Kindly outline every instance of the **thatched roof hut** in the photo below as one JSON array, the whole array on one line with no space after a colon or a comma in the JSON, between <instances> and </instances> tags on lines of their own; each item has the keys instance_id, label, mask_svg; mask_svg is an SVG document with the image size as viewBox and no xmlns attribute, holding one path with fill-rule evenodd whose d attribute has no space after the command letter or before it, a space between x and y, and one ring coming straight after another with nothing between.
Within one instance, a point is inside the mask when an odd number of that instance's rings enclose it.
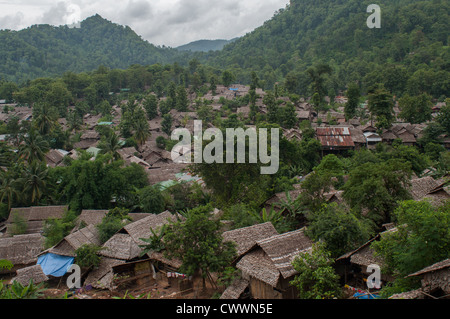
<instances>
[{"instance_id":1,"label":"thatched roof hut","mask_svg":"<svg viewBox=\"0 0 450 319\"><path fill-rule=\"evenodd\" d=\"M100 255L111 258L115 259L124 260L132 260L140 256L141 250L137 244L129 234L123 233L118 233L113 236L101 247L105 248L99 252Z\"/></svg>"},{"instance_id":2,"label":"thatched roof hut","mask_svg":"<svg viewBox=\"0 0 450 319\"><path fill-rule=\"evenodd\" d=\"M249 280L250 284L250 291L253 297L262 299L295 298L295 289L289 283L297 273L291 264L293 260L300 252L305 251L311 248L313 243L306 235L303 227L302 229L279 235L274 236L258 241L255 249L243 256L236 266L236 267L242 271L243 278Z\"/></svg>"},{"instance_id":3,"label":"thatched roof hut","mask_svg":"<svg viewBox=\"0 0 450 319\"><path fill-rule=\"evenodd\" d=\"M44 240L41 234L29 234L27 235L20 235L12 237L0 238L0 259L5 259L11 261L16 267L26 265L32 264L36 262L39 254L43 248Z\"/></svg>"},{"instance_id":4,"label":"thatched roof hut","mask_svg":"<svg viewBox=\"0 0 450 319\"><path fill-rule=\"evenodd\" d=\"M132 260L140 256L142 249L138 246L146 244L141 238L149 238L152 234L151 229L155 230L163 225L168 223L171 219L175 220L176 216L167 211L160 214L151 214L148 216L131 223L125 226L102 246L106 248L100 252L100 254L107 257L123 260Z\"/></svg>"},{"instance_id":5,"label":"thatched roof hut","mask_svg":"<svg viewBox=\"0 0 450 319\"><path fill-rule=\"evenodd\" d=\"M11 281L15 281L19 283L24 286L30 285L29 284L32 279L33 284L38 284L46 281L50 279L44 274L44 273L40 265L36 265L32 266L20 269L17 270L17 276Z\"/></svg>"},{"instance_id":6,"label":"thatched roof hut","mask_svg":"<svg viewBox=\"0 0 450 319\"><path fill-rule=\"evenodd\" d=\"M239 299L248 287L249 283L247 280L243 279L238 279L233 282L223 293L220 298L221 299L229 299L227 300L235 299Z\"/></svg>"},{"instance_id":7,"label":"thatched roof hut","mask_svg":"<svg viewBox=\"0 0 450 319\"><path fill-rule=\"evenodd\" d=\"M111 290L114 289L113 284L113 279L114 275L113 271L113 267L119 265L123 264L126 262L123 260L114 259L110 258L104 257L101 260L99 267L90 271L83 285L90 285L94 288L101 289L107 289Z\"/></svg>"},{"instance_id":8,"label":"thatched roof hut","mask_svg":"<svg viewBox=\"0 0 450 319\"><path fill-rule=\"evenodd\" d=\"M149 238L152 234L151 229L156 230L160 227L172 221L170 220L175 221L177 217L168 211L158 214L152 214L146 217L135 222L129 224L125 226L123 230L127 232L133 239L138 245L144 244L146 243L140 239L143 238Z\"/></svg>"},{"instance_id":9,"label":"thatched roof hut","mask_svg":"<svg viewBox=\"0 0 450 319\"><path fill-rule=\"evenodd\" d=\"M79 248L84 245L92 244L97 246L101 244L100 242L98 230L94 225L88 225L88 226L68 235L61 241L58 244L43 253L51 253L57 255L72 257L76 257L75 251Z\"/></svg>"},{"instance_id":10,"label":"thatched roof hut","mask_svg":"<svg viewBox=\"0 0 450 319\"><path fill-rule=\"evenodd\" d=\"M230 241L235 243L236 245L237 254L238 258L242 256L252 249L257 243L257 241L268 238L273 236L278 235L278 233L271 222L260 224L248 227L237 229L229 231L223 233L223 238L224 242Z\"/></svg>"},{"instance_id":11,"label":"thatched roof hut","mask_svg":"<svg viewBox=\"0 0 450 319\"><path fill-rule=\"evenodd\" d=\"M45 221L49 219L58 219L62 218L64 214L67 210L69 206L47 206L45 207L37 207L15 208L11 209L10 215L7 221L7 234L13 234L13 229L14 221L16 216L25 222L27 226L26 234L40 233L43 229Z\"/></svg>"}]
</instances>

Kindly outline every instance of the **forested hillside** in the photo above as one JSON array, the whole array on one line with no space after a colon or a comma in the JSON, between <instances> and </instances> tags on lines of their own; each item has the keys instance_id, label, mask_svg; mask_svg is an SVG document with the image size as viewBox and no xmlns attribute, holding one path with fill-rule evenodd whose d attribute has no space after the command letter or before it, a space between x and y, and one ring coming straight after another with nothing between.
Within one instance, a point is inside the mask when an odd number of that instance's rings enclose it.
<instances>
[{"instance_id":1,"label":"forested hillside","mask_svg":"<svg viewBox=\"0 0 450 319\"><path fill-rule=\"evenodd\" d=\"M175 48L178 50L182 51L203 52L215 51L222 50L224 46L235 41L237 38L236 39L228 40L224 40L220 39L216 40L203 40L195 41Z\"/></svg>"},{"instance_id":2,"label":"forested hillside","mask_svg":"<svg viewBox=\"0 0 450 319\"><path fill-rule=\"evenodd\" d=\"M182 62L183 58L177 50L163 47L157 47L144 40L128 27L115 24L97 15L87 19L81 23L81 28L70 28L66 26L56 27L48 25L36 25L20 31L0 30L0 78L18 82L39 77L60 75L67 71L79 72L95 70L101 65L113 68L126 68L134 64L149 65L157 63L165 64L177 60Z\"/></svg>"},{"instance_id":3,"label":"forested hillside","mask_svg":"<svg viewBox=\"0 0 450 319\"><path fill-rule=\"evenodd\" d=\"M449 67L448 26L450 5L448 1L381 0L376 2L381 8L381 29L368 29L366 22L371 13L367 13L367 7L374 1L346 0L291 0L291 4L284 9L279 10L272 19L252 32L225 47L222 51L202 55L201 60L219 67L230 69L240 81L249 82L252 70L256 72L267 88L271 88L276 81L282 81L287 77L291 90L306 96L309 78L305 71L312 66L324 63L330 65L333 71L327 82L328 89L337 91L346 87L349 83L359 82L364 90L375 83L381 82L392 92L397 95L407 91L410 95L425 92L438 98L449 92Z\"/></svg>"}]
</instances>

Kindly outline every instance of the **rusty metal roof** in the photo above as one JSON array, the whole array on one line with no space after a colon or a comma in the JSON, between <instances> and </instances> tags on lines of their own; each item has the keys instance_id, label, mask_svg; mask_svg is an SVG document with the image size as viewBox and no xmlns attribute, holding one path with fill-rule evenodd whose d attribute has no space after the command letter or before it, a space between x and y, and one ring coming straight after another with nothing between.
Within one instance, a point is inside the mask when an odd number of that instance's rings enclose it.
<instances>
[{"instance_id":1,"label":"rusty metal roof","mask_svg":"<svg viewBox=\"0 0 450 319\"><path fill-rule=\"evenodd\" d=\"M316 132L317 136L323 147L354 147L355 145L351 136L350 131L348 127L320 127L316 128Z\"/></svg>"}]
</instances>

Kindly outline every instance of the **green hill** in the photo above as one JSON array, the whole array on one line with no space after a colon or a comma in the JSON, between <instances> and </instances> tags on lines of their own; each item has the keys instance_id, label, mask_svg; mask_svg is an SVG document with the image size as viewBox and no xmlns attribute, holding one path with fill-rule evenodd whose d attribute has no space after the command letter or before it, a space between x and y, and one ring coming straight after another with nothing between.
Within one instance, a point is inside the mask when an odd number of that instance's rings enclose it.
<instances>
[{"instance_id":1,"label":"green hill","mask_svg":"<svg viewBox=\"0 0 450 319\"><path fill-rule=\"evenodd\" d=\"M0 30L0 77L7 80L16 81L31 79L38 77L59 75L67 71L79 72L93 70L102 65L112 68L126 68L133 64L151 65L157 63L171 63L176 60L183 60L183 56L178 50L162 47L157 47L144 40L128 27L116 24L104 19L98 14L81 22L81 28L70 28L66 26L56 27L48 25L35 25L21 31Z\"/></svg>"},{"instance_id":2,"label":"green hill","mask_svg":"<svg viewBox=\"0 0 450 319\"><path fill-rule=\"evenodd\" d=\"M406 90L413 95L423 91L437 97L447 95L450 89L449 76L450 57L448 43L449 36L448 29L450 2L445 0L424 1L410 0L380 0L376 2L381 8L381 29L369 29L366 22L371 13L367 13L367 7L374 2L370 0L291 0L290 5L276 13L274 17L252 32L225 47L222 51L203 54L198 59L221 68L226 68L234 72L238 81L250 83L252 71L255 71L266 88L272 88L276 81L283 81L287 77L297 93L306 94L309 79L305 71L310 67L324 62L332 67L333 73L327 80L327 85L330 90L343 90L350 82L358 82L364 89L377 82L382 82L393 92L398 94Z\"/></svg>"}]
</instances>

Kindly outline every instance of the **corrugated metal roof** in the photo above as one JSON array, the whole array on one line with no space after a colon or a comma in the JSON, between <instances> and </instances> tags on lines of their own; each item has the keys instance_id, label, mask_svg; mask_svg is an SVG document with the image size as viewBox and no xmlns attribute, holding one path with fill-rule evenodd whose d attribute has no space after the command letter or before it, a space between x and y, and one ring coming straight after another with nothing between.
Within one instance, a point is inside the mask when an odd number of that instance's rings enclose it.
<instances>
[{"instance_id":1,"label":"corrugated metal roof","mask_svg":"<svg viewBox=\"0 0 450 319\"><path fill-rule=\"evenodd\" d=\"M350 131L348 127L320 127L315 129L319 140L323 147L354 147L355 145L351 136Z\"/></svg>"}]
</instances>

